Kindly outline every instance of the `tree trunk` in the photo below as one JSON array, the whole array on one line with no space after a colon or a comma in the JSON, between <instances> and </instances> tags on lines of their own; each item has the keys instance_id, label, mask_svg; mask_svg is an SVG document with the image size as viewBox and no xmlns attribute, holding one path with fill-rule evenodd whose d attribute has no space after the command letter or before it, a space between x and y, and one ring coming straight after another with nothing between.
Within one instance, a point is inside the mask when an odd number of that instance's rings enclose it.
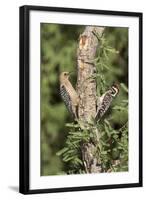
<instances>
[{"instance_id":1,"label":"tree trunk","mask_svg":"<svg viewBox=\"0 0 146 200\"><path fill-rule=\"evenodd\" d=\"M103 27L89 26L87 26L84 31L80 36L79 40L79 44L77 52L77 91L79 95L80 100L78 112L79 118L79 120L83 122L84 126L89 123L92 118L95 118L97 106L97 85L96 80L92 77L97 74L96 70L96 66L94 65L94 61L99 43L97 35L100 37L102 36L104 29ZM89 143L90 142L82 144L81 150L82 148L82 156L85 169L86 173L100 173L101 171L100 161L99 160L95 154L95 145L91 142ZM96 127L94 127L97 137L97 143L100 136L100 135Z\"/></svg>"}]
</instances>

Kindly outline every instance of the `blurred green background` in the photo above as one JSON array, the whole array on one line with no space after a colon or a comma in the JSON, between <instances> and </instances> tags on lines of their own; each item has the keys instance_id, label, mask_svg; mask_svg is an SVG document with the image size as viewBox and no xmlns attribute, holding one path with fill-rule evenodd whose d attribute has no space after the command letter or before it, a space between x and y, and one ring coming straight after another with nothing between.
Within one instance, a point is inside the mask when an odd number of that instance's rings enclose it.
<instances>
[{"instance_id":1,"label":"blurred green background","mask_svg":"<svg viewBox=\"0 0 146 200\"><path fill-rule=\"evenodd\" d=\"M63 102L60 97L59 92L59 76L60 72L65 71L76 71L76 55L79 35L84 31L85 26L70 25L50 24L46 24L42 23L41 26L41 167L41 176L62 174L68 169L68 165L62 162L61 158L56 155L57 152L64 147L65 142L67 135L67 129L64 124L72 121L66 108ZM105 36L108 45L116 49L120 53L116 54L112 53L108 55L108 65L110 70L104 68L103 72L106 79L107 89L111 86L113 82L124 83L128 87L128 28L117 28L107 27L105 30ZM128 118L128 114L126 110L109 109L108 118L114 128L120 128L123 124L127 122ZM122 100L128 100L128 95L124 89L120 89L120 93L113 103L113 107L116 105L120 105ZM71 78L72 83L75 84L76 80L76 73Z\"/></svg>"}]
</instances>

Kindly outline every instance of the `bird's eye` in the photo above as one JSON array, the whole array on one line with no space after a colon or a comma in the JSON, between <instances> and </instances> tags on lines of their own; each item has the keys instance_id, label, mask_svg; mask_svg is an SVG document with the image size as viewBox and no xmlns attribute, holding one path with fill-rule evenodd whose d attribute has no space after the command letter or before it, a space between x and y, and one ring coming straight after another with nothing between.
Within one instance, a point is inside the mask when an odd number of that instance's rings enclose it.
<instances>
[{"instance_id":1,"label":"bird's eye","mask_svg":"<svg viewBox=\"0 0 146 200\"><path fill-rule=\"evenodd\" d=\"M112 86L111 91L111 95L114 95L115 94L115 90Z\"/></svg>"},{"instance_id":2,"label":"bird's eye","mask_svg":"<svg viewBox=\"0 0 146 200\"><path fill-rule=\"evenodd\" d=\"M113 88L112 90L112 94L115 94L115 90Z\"/></svg>"},{"instance_id":3,"label":"bird's eye","mask_svg":"<svg viewBox=\"0 0 146 200\"><path fill-rule=\"evenodd\" d=\"M68 73L64 73L65 77L67 74Z\"/></svg>"}]
</instances>

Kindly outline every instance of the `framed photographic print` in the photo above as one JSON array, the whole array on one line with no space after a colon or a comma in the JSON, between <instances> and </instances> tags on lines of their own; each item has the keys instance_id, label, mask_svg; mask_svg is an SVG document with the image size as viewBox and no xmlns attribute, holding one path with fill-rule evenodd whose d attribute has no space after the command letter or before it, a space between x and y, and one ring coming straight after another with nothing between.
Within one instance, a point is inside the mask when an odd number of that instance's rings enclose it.
<instances>
[{"instance_id":1,"label":"framed photographic print","mask_svg":"<svg viewBox=\"0 0 146 200\"><path fill-rule=\"evenodd\" d=\"M20 9L20 192L24 194L51 192L90 190L131 187L138 187L142 186L142 13L131 12L111 11L80 9L48 7L34 6L22 6Z\"/></svg>"}]
</instances>

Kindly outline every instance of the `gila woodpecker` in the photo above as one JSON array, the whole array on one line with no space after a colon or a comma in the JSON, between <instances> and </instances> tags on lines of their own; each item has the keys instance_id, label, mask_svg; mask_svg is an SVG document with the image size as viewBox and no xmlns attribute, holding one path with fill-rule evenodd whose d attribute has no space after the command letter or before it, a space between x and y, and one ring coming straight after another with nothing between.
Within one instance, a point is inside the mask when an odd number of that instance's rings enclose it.
<instances>
[{"instance_id":1,"label":"gila woodpecker","mask_svg":"<svg viewBox=\"0 0 146 200\"><path fill-rule=\"evenodd\" d=\"M60 75L59 80L60 78L60 93L63 100L68 110L71 114L73 118L77 119L78 117L78 110L79 98L77 93L73 87L70 81L69 80L70 73L68 72L62 72Z\"/></svg>"},{"instance_id":2,"label":"gila woodpecker","mask_svg":"<svg viewBox=\"0 0 146 200\"><path fill-rule=\"evenodd\" d=\"M111 85L113 86L101 96L98 101L97 108L96 116L96 120L99 121L105 113L106 113L110 106L114 98L115 97L116 97L119 92L119 88L117 84L113 84L115 85Z\"/></svg>"}]
</instances>

